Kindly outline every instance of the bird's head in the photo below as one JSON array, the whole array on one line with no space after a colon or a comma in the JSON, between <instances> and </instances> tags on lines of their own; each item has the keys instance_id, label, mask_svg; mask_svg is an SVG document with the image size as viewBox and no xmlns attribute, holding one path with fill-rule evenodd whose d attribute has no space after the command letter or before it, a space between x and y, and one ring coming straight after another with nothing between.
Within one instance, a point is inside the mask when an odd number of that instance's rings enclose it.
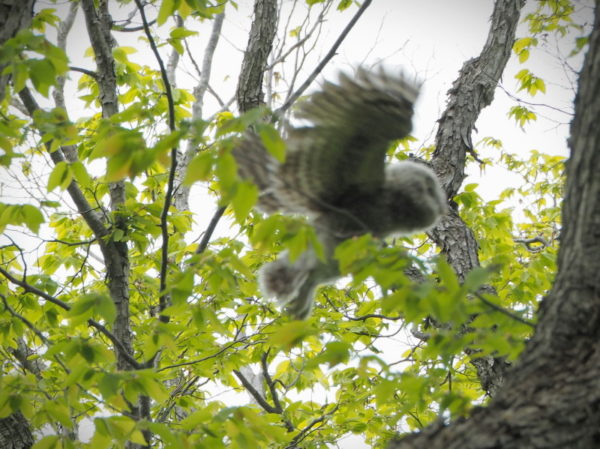
<instances>
[{"instance_id":1,"label":"bird's head","mask_svg":"<svg viewBox=\"0 0 600 449\"><path fill-rule=\"evenodd\" d=\"M403 161L386 167L384 189L386 197L386 203L390 216L390 233L408 234L426 230L434 226L442 215L447 212L447 203L446 196L435 173L424 164L410 161Z\"/></svg>"}]
</instances>

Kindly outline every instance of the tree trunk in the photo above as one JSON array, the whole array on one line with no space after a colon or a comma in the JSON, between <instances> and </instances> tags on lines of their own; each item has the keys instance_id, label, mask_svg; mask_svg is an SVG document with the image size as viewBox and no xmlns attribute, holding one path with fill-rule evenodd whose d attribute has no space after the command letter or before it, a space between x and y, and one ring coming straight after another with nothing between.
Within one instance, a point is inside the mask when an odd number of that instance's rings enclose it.
<instances>
[{"instance_id":1,"label":"tree trunk","mask_svg":"<svg viewBox=\"0 0 600 449\"><path fill-rule=\"evenodd\" d=\"M440 119L435 141L436 149L432 157L431 164L439 178L449 199L456 195L465 178L464 171L467 153L473 153L471 135L481 111L491 103L497 86L510 57L521 10L524 5L525 0L496 0L494 6L487 40L479 56L466 61L448 93L448 103ZM452 209L429 234L457 275L458 279L462 282L470 271L480 266L476 237L456 212ZM489 356L474 358L471 363L475 366L482 387L490 396L494 396L504 379L505 372L509 365L504 359ZM485 286L484 291L493 294L497 293L489 286ZM466 350L469 355L473 355L473 350Z\"/></svg>"},{"instance_id":2,"label":"tree trunk","mask_svg":"<svg viewBox=\"0 0 600 449\"><path fill-rule=\"evenodd\" d=\"M575 105L575 116L571 126L571 156L567 166L567 182L562 221L561 244L558 257L558 273L552 290L541 306L536 332L517 364L508 374L505 383L488 407L475 410L470 418L447 425L438 425L391 443L387 449L427 448L432 449L480 449L484 448L545 449L552 448L587 449L600 447L600 275L600 156L600 128L597 123L600 112L600 15L597 7L591 41L579 81L579 87Z\"/></svg>"},{"instance_id":3,"label":"tree trunk","mask_svg":"<svg viewBox=\"0 0 600 449\"><path fill-rule=\"evenodd\" d=\"M21 30L29 26L33 13L33 8L34 0L0 0L0 46L13 37ZM28 421L25 418L20 412L17 412L0 419L0 449L29 449L33 444L33 438ZM0 101L4 98L6 86L10 79L10 75L0 76ZM6 65L0 64L0 73Z\"/></svg>"},{"instance_id":4,"label":"tree trunk","mask_svg":"<svg viewBox=\"0 0 600 449\"><path fill-rule=\"evenodd\" d=\"M276 0L256 0L254 6L254 19L252 24L239 78L236 96L239 112L243 113L264 104L263 79L267 64L267 59L272 49L273 41L277 28L278 6Z\"/></svg>"},{"instance_id":5,"label":"tree trunk","mask_svg":"<svg viewBox=\"0 0 600 449\"><path fill-rule=\"evenodd\" d=\"M0 449L29 449L33 445L34 440L27 421L19 411L5 418L0 419Z\"/></svg>"},{"instance_id":6,"label":"tree trunk","mask_svg":"<svg viewBox=\"0 0 600 449\"><path fill-rule=\"evenodd\" d=\"M16 35L20 30L28 27L31 22L33 14L33 6L36 0L0 0L0 46L8 40ZM0 101L4 98L6 86L10 78L10 75L0 76ZM0 74L5 67L5 64L0 64Z\"/></svg>"}]
</instances>

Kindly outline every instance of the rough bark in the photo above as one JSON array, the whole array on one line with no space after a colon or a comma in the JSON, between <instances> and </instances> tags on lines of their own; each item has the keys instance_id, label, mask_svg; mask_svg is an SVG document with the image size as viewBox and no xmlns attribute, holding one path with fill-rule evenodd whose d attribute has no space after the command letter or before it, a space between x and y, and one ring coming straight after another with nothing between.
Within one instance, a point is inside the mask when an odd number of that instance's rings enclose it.
<instances>
[{"instance_id":1,"label":"rough bark","mask_svg":"<svg viewBox=\"0 0 600 449\"><path fill-rule=\"evenodd\" d=\"M265 104L264 99L263 77L267 67L268 57L272 50L274 39L276 35L278 19L278 9L277 0L255 0L253 21L251 27L248 41L239 77L236 99L240 113L246 112L251 109ZM236 373L249 393L251 398L262 406L260 398L264 398L264 388L261 378L253 372L250 367L246 367ZM225 208L219 208L214 217L220 218ZM199 246L199 250L206 247L208 240ZM268 407L263 407L267 413L275 413ZM282 412L278 409L277 414Z\"/></svg>"},{"instance_id":2,"label":"rough bark","mask_svg":"<svg viewBox=\"0 0 600 449\"><path fill-rule=\"evenodd\" d=\"M33 13L33 8L34 0L0 0L0 45L4 44L7 40L15 36L17 32L29 26ZM34 441L30 428L29 423L21 413L17 412L10 415L4 418L0 418L0 449L27 449L31 447ZM0 76L0 101L4 98L7 83L9 82L10 75ZM0 73L4 69L5 65L0 65Z\"/></svg>"},{"instance_id":3,"label":"rough bark","mask_svg":"<svg viewBox=\"0 0 600 449\"><path fill-rule=\"evenodd\" d=\"M29 424L25 418L20 412L16 412L5 418L0 419L0 449L27 449L31 448L34 442L33 436L29 428Z\"/></svg>"},{"instance_id":4,"label":"rough bark","mask_svg":"<svg viewBox=\"0 0 600 449\"><path fill-rule=\"evenodd\" d=\"M479 56L466 61L448 94L447 106L440 119L436 139L436 149L433 154L431 164L440 179L449 199L456 195L465 177L464 171L467 153L472 152L471 134L481 111L492 102L495 90L510 56L520 15L525 0L497 0L494 6L487 40ZM467 273L480 265L478 254L478 245L474 235L455 211L451 210L429 234L456 273L460 281L464 280ZM472 361L478 373L482 387L492 397L503 382L504 373L509 365L502 359L486 356ZM491 287L485 287L489 293L495 293Z\"/></svg>"},{"instance_id":5,"label":"rough bark","mask_svg":"<svg viewBox=\"0 0 600 449\"><path fill-rule=\"evenodd\" d=\"M8 40L15 36L20 30L26 28L30 25L33 14L33 6L36 0L0 0L0 46ZM0 101L4 98L6 86L10 78L9 74L0 76ZM5 67L5 65L0 65L0 74Z\"/></svg>"},{"instance_id":6,"label":"rough bark","mask_svg":"<svg viewBox=\"0 0 600 449\"><path fill-rule=\"evenodd\" d=\"M571 128L571 154L567 167L567 181L562 221L561 244L558 257L558 273L551 292L543 301L535 334L527 346L517 365L509 372L505 383L488 407L475 410L470 418L447 425L439 425L390 444L387 449L427 448L432 449L476 448L531 449L565 448L584 449L600 447L600 275L600 176L600 127L596 126L600 113L600 15L597 7L589 48L580 77L574 117Z\"/></svg>"},{"instance_id":7,"label":"rough bark","mask_svg":"<svg viewBox=\"0 0 600 449\"><path fill-rule=\"evenodd\" d=\"M100 94L100 100L103 117L109 118L118 112L117 84L115 69L115 63L112 53L114 42L111 32L112 20L108 10L108 0L99 0L97 9L93 0L82 0L81 4L84 14L88 32L94 52L97 78ZM117 242L110 239L98 239L106 266L109 291L117 310L117 315L114 325L114 333L127 349L129 356L133 354L130 324L129 297L129 275L130 269L127 242ZM125 202L125 191L123 181L110 184L111 208L114 213ZM123 354L117 351L117 368L124 370L131 369L131 365ZM126 231L125 217L115 216L115 226Z\"/></svg>"},{"instance_id":8,"label":"rough bark","mask_svg":"<svg viewBox=\"0 0 600 449\"><path fill-rule=\"evenodd\" d=\"M249 35L249 39L243 60L236 95L239 111L243 113L264 104L263 77L267 66L268 56L271 52L277 27L278 7L276 0L256 0L254 6L254 16Z\"/></svg>"},{"instance_id":9,"label":"rough bark","mask_svg":"<svg viewBox=\"0 0 600 449\"><path fill-rule=\"evenodd\" d=\"M498 83L510 56L521 11L526 0L497 0L494 5L488 38L480 55L465 62L458 77L448 93L448 104L440 119L436 139L436 146L431 163L450 199L456 195L465 177L464 171L467 152L472 152L471 134L481 110L491 104Z\"/></svg>"}]
</instances>

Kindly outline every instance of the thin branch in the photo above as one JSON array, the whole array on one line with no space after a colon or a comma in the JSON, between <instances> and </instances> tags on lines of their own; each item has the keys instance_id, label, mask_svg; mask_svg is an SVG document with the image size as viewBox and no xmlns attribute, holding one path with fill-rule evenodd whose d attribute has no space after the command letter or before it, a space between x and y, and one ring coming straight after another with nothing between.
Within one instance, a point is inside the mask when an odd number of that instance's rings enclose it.
<instances>
[{"instance_id":1,"label":"thin branch","mask_svg":"<svg viewBox=\"0 0 600 449\"><path fill-rule=\"evenodd\" d=\"M226 209L226 206L222 206L217 209L211 220L197 249L196 250L196 254L200 254L205 251L219 221L223 215Z\"/></svg>"},{"instance_id":2,"label":"thin branch","mask_svg":"<svg viewBox=\"0 0 600 449\"><path fill-rule=\"evenodd\" d=\"M261 365L263 376L268 387L274 404L274 408L277 413L282 413L283 409L279 399L275 384L269 373L268 366L268 357L269 351L266 351L261 358Z\"/></svg>"},{"instance_id":3,"label":"thin branch","mask_svg":"<svg viewBox=\"0 0 600 449\"><path fill-rule=\"evenodd\" d=\"M331 411L316 418L312 421L305 427L293 438L288 446L286 446L286 449L296 449L299 442L303 440L308 432L310 432L313 427L322 422L327 418L335 413L338 409L340 405L336 405Z\"/></svg>"},{"instance_id":4,"label":"thin branch","mask_svg":"<svg viewBox=\"0 0 600 449\"><path fill-rule=\"evenodd\" d=\"M75 180L73 180L67 188L67 190L76 206L78 211L82 216L98 240L107 235L108 231L101 217L90 204L83 194ZM26 87L19 92L20 98L28 112L29 116L33 117L34 113L41 108L33 97L29 89ZM56 151L50 152L51 147L51 142L45 142L45 145L55 165L66 160L63 155L62 149Z\"/></svg>"},{"instance_id":5,"label":"thin branch","mask_svg":"<svg viewBox=\"0 0 600 449\"><path fill-rule=\"evenodd\" d=\"M45 240L46 243L59 243L68 246L78 246L89 245L95 242L96 240L97 239L86 240L88 241L74 242L70 242L58 239L52 239L50 240Z\"/></svg>"},{"instance_id":6,"label":"thin branch","mask_svg":"<svg viewBox=\"0 0 600 449\"><path fill-rule=\"evenodd\" d=\"M313 34L317 29L324 19L324 17L330 6L331 2L327 3L319 14L315 22L310 30L306 32L305 36L292 45L288 50L281 54L268 65L266 70L271 70L276 65L282 62L295 50L304 44L308 40L310 39Z\"/></svg>"},{"instance_id":7,"label":"thin branch","mask_svg":"<svg viewBox=\"0 0 600 449\"><path fill-rule=\"evenodd\" d=\"M208 90L216 97L222 107L225 105L217 94L211 89L209 84L213 59L221 32L225 14L222 12L214 17L211 34L205 49L202 64L202 68L198 67L195 59L186 41L185 42L187 52L200 78L198 83L193 89L195 100L192 106L192 121L196 122L202 120L205 94ZM177 190L175 200L176 207L180 210L185 210L189 209L189 200L190 186L185 185L183 182L187 169L193 157L198 151L198 138L193 138L188 141L186 151L181 157L181 165L179 171L176 175L176 180Z\"/></svg>"},{"instance_id":8,"label":"thin branch","mask_svg":"<svg viewBox=\"0 0 600 449\"><path fill-rule=\"evenodd\" d=\"M252 384L241 372L237 370L233 370L233 372L238 378L249 393L256 401L267 413L280 414L280 412L274 407L270 405L260 393L256 390Z\"/></svg>"},{"instance_id":9,"label":"thin branch","mask_svg":"<svg viewBox=\"0 0 600 449\"><path fill-rule=\"evenodd\" d=\"M205 93L209 87L212 63L221 32L225 14L221 13L215 16L210 37L205 49L202 64L202 70L200 74L200 81L194 90L194 94L196 101L193 106L193 119L202 119L202 114L204 98Z\"/></svg>"},{"instance_id":10,"label":"thin branch","mask_svg":"<svg viewBox=\"0 0 600 449\"><path fill-rule=\"evenodd\" d=\"M21 287L27 292L33 293L37 296L46 300L66 310L70 310L71 306L55 297L31 285L24 281L20 280L16 278L7 271L0 267L0 274L1 274L12 283Z\"/></svg>"},{"instance_id":11,"label":"thin branch","mask_svg":"<svg viewBox=\"0 0 600 449\"><path fill-rule=\"evenodd\" d=\"M536 253L551 245L548 241L541 236L537 236L532 238L526 239L514 239L515 242L524 244L528 251ZM533 243L539 243L541 246L534 246Z\"/></svg>"},{"instance_id":12,"label":"thin branch","mask_svg":"<svg viewBox=\"0 0 600 449\"><path fill-rule=\"evenodd\" d=\"M69 66L69 69L73 71L79 72L87 75L91 77L96 80L98 80L98 74L94 71L79 67L75 66Z\"/></svg>"},{"instance_id":13,"label":"thin branch","mask_svg":"<svg viewBox=\"0 0 600 449\"><path fill-rule=\"evenodd\" d=\"M0 294L0 298L1 298L4 304L5 309L13 316L23 322L30 330L34 332L39 339L46 344L50 344L48 340L39 329L36 328L28 319L21 315L17 312L9 305L6 297L2 294Z\"/></svg>"},{"instance_id":14,"label":"thin branch","mask_svg":"<svg viewBox=\"0 0 600 449\"><path fill-rule=\"evenodd\" d=\"M180 60L180 55L175 46L171 50L171 54L169 57L167 67L167 74L170 84L174 86L176 85L176 70L179 64ZM184 26L184 21L179 14L175 16L176 25L180 28Z\"/></svg>"},{"instance_id":15,"label":"thin branch","mask_svg":"<svg viewBox=\"0 0 600 449\"><path fill-rule=\"evenodd\" d=\"M188 366L200 363L213 358L217 357L232 347L236 344L248 340L248 337L242 337L244 338L237 339L228 344L224 346L217 352L211 355L203 357L199 359L179 363L170 365L157 369L157 372L165 371L166 370L180 367L184 366Z\"/></svg>"},{"instance_id":16,"label":"thin branch","mask_svg":"<svg viewBox=\"0 0 600 449\"><path fill-rule=\"evenodd\" d=\"M57 46L66 53L66 49L67 37L71 29L72 29L79 5L77 2L73 2L70 6L68 14L64 21L61 22L58 28L57 37ZM66 107L64 97L65 76L58 76L56 86L53 92L53 96L57 107L60 107L66 110Z\"/></svg>"},{"instance_id":17,"label":"thin branch","mask_svg":"<svg viewBox=\"0 0 600 449\"><path fill-rule=\"evenodd\" d=\"M132 27L125 27L117 25L113 25L112 29L114 30L112 31L123 32L134 32L141 31L145 29L145 26L143 25ZM157 20L155 19L152 20L148 22L148 26L155 24Z\"/></svg>"},{"instance_id":18,"label":"thin branch","mask_svg":"<svg viewBox=\"0 0 600 449\"><path fill-rule=\"evenodd\" d=\"M21 287L27 292L33 293L37 296L46 300L68 311L71 310L71 305L62 301L35 287L24 281L17 279L1 267L0 268L0 274L1 274L12 283ZM111 332L103 325L92 319L90 319L86 322L91 326L95 328L107 337L117 348L121 354L122 357L133 367L138 369L142 367L129 353L123 343Z\"/></svg>"},{"instance_id":19,"label":"thin branch","mask_svg":"<svg viewBox=\"0 0 600 449\"><path fill-rule=\"evenodd\" d=\"M472 293L482 302L486 305L494 310L503 314L520 323L528 326L532 328L536 327L534 323L530 321L526 320L512 312L488 300L484 296L477 292Z\"/></svg>"},{"instance_id":20,"label":"thin branch","mask_svg":"<svg viewBox=\"0 0 600 449\"><path fill-rule=\"evenodd\" d=\"M111 332L104 326L96 321L92 319L88 319L87 323L95 328L103 334L112 342L115 347L117 347L122 358L126 360L132 367L136 369L141 369L145 367L131 356L128 350L125 346L121 340L120 340Z\"/></svg>"},{"instance_id":21,"label":"thin branch","mask_svg":"<svg viewBox=\"0 0 600 449\"><path fill-rule=\"evenodd\" d=\"M344 29L329 51L306 80L287 100L282 106L275 111L274 116L279 117L283 115L304 92L316 78L336 53L336 51L367 8L372 2L372 0L365 0L359 9Z\"/></svg>"},{"instance_id":22,"label":"thin branch","mask_svg":"<svg viewBox=\"0 0 600 449\"><path fill-rule=\"evenodd\" d=\"M171 163L164 203L160 218L161 222L162 241L161 254L160 281L160 288L159 307L161 314L159 318L162 322L168 322L169 318L161 313L167 308L169 301L167 291L167 276L169 261L169 233L168 226L169 210L171 205L174 189L174 183L177 166L177 148L173 147L171 151ZM143 24L145 33L160 68L161 75L164 86L168 104L168 112L169 128L171 132L175 131L175 119L174 102L168 74L153 37L150 31L149 24L146 17L143 6L140 0L134 0L139 10Z\"/></svg>"}]
</instances>

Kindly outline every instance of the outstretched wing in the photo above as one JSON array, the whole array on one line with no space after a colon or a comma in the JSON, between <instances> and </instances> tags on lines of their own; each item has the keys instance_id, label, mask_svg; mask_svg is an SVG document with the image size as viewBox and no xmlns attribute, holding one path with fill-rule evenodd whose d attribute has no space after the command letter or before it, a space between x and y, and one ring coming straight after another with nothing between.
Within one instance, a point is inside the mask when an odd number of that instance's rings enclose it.
<instances>
[{"instance_id":1,"label":"outstretched wing","mask_svg":"<svg viewBox=\"0 0 600 449\"><path fill-rule=\"evenodd\" d=\"M311 126L288 129L286 160L284 164L279 164L265 149L259 137L251 133L247 134L233 152L238 164L240 175L253 180L261 191L259 206L263 211L271 213L279 210L290 213L318 213L347 202L349 197L364 198L375 193L383 186L385 157L390 141L407 136L410 132L414 101L418 94L418 88L399 76L392 76L382 71L374 72L358 69L354 78L347 74L340 75L338 84L326 82L321 91L315 93L306 101L299 106L296 117L312 122Z\"/></svg>"},{"instance_id":2,"label":"outstretched wing","mask_svg":"<svg viewBox=\"0 0 600 449\"><path fill-rule=\"evenodd\" d=\"M288 210L278 196L281 185L280 171L281 165L266 149L263 144L260 137L252 131L248 131L234 148L232 153L236 160L240 177L246 179L250 179L256 184L259 189L260 193L257 207L264 212L268 213L272 213L282 210L290 212L304 212Z\"/></svg>"},{"instance_id":3,"label":"outstretched wing","mask_svg":"<svg viewBox=\"0 0 600 449\"><path fill-rule=\"evenodd\" d=\"M393 76L383 71L371 72L361 68L352 76L341 73L338 84L326 82L321 91L315 93L299 107L295 116L313 122L311 126L291 130L288 140L288 150L281 176L293 190L297 190L316 202L325 203L335 206L345 197L367 197L376 192L384 183L385 156L391 141L405 137L410 133L414 103L418 94L418 88L400 76Z\"/></svg>"}]
</instances>

